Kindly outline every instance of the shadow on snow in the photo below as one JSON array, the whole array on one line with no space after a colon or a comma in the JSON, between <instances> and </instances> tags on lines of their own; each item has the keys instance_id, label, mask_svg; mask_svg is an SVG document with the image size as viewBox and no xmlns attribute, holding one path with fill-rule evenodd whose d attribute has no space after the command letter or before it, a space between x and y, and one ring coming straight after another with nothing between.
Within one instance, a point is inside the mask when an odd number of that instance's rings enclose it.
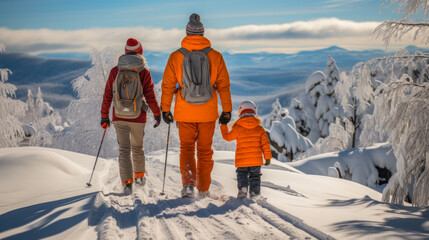
<instances>
[{"instance_id":1,"label":"shadow on snow","mask_svg":"<svg viewBox=\"0 0 429 240\"><path fill-rule=\"evenodd\" d=\"M13 210L4 214L0 215L0 233L32 223L29 227L28 225L29 231L21 232L4 239L39 239L49 237L65 231L85 220L88 216L93 204L93 201L97 193L94 192L59 200L37 204ZM90 200L78 209L79 213L74 215L57 220L59 217L72 208L72 204L82 201L88 199Z\"/></svg>"},{"instance_id":2,"label":"shadow on snow","mask_svg":"<svg viewBox=\"0 0 429 240\"><path fill-rule=\"evenodd\" d=\"M365 197L360 199L340 200L330 200L329 204L322 206L325 207L342 207L363 205L367 207L388 207L383 213L388 213L399 216L397 217L388 217L380 222L364 220L356 220L340 222L333 224L332 226L335 231L347 231L357 236L361 233L374 233L374 234L382 232L395 232L395 235L390 235L399 239L429 239L429 207L422 208L416 207L411 207L386 203L375 200L366 195ZM382 216L382 211L378 213Z\"/></svg>"}]
</instances>

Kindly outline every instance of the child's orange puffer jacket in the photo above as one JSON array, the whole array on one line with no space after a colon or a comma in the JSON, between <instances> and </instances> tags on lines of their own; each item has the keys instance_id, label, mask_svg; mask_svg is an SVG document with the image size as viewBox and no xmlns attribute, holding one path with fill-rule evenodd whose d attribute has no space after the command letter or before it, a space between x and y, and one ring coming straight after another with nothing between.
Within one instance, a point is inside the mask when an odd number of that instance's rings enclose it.
<instances>
[{"instance_id":1,"label":"child's orange puffer jacket","mask_svg":"<svg viewBox=\"0 0 429 240\"><path fill-rule=\"evenodd\" d=\"M222 135L225 140L230 141L237 140L237 144L235 158L235 167L242 167L259 166L263 165L263 160L262 155L263 153L264 159L271 159L272 157L270 147L269 140L266 133L264 129L260 124L261 122L258 118L254 117L244 117L237 120L234 124L231 131L232 132L228 132L228 128L226 124L221 124L221 129Z\"/></svg>"}]
</instances>

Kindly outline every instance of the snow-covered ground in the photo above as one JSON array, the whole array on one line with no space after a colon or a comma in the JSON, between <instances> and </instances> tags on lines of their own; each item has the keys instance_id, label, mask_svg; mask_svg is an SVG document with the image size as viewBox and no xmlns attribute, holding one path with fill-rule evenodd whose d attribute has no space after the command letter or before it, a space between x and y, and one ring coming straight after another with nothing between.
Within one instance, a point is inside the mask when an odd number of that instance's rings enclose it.
<instances>
[{"instance_id":1,"label":"snow-covered ground","mask_svg":"<svg viewBox=\"0 0 429 240\"><path fill-rule=\"evenodd\" d=\"M147 153L147 185L136 189L130 197L122 195L116 159L99 159L91 188L86 187L96 157L55 149L28 147L0 149L0 239L38 239L43 238L68 239L244 239L429 239L429 208L407 207L380 202L380 193L355 182L323 176L306 174L286 164L274 160L271 166L263 167L262 194L264 198L236 200L236 184L233 152L215 151L215 163L212 175L211 197L203 199L180 199L181 184L177 149L169 151L165 195L161 196L165 151Z\"/></svg>"}]
</instances>

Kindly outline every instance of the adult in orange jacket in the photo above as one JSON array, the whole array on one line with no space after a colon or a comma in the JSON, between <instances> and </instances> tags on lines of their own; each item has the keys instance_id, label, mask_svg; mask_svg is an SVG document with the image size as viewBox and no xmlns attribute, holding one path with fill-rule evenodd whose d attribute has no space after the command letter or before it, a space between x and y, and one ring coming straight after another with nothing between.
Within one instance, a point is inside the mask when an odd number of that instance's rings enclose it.
<instances>
[{"instance_id":1,"label":"adult in orange jacket","mask_svg":"<svg viewBox=\"0 0 429 240\"><path fill-rule=\"evenodd\" d=\"M260 195L261 171L261 167L263 164L263 156L265 160L265 165L269 165L272 157L269 140L264 128L260 125L261 121L256 116L256 105L251 101L245 101L240 104L238 112L240 117L233 125L230 132L226 124L221 124L221 132L224 139L228 141L237 140L237 144L235 158L235 164L237 176L238 188L238 198L242 198L247 197L248 188L250 188L250 197Z\"/></svg>"},{"instance_id":2,"label":"adult in orange jacket","mask_svg":"<svg viewBox=\"0 0 429 240\"><path fill-rule=\"evenodd\" d=\"M180 166L182 178L182 197L191 197L194 193L194 186L196 186L201 197L208 196L211 179L211 173L213 166L213 158L212 141L215 129L216 121L219 117L218 106L218 93L220 98L223 111L220 118L221 122L228 123L231 117L232 106L231 99L229 75L221 53L213 49L207 53L210 67L210 83L212 87L213 96L208 102L201 104L193 104L189 103L183 98L182 91L184 86L182 82L183 68L182 63L184 59L184 55L178 51L173 52L170 56L164 72L162 86L161 107L164 121L168 124L176 120L179 132L180 144ZM182 40L181 46L189 51L198 51L212 46L210 41L204 37L204 26L200 19L199 15L194 13L190 16L190 20L186 27L186 32L187 36ZM171 103L174 95L175 96L174 119L171 110ZM197 150L197 163L195 160L195 143Z\"/></svg>"}]
</instances>

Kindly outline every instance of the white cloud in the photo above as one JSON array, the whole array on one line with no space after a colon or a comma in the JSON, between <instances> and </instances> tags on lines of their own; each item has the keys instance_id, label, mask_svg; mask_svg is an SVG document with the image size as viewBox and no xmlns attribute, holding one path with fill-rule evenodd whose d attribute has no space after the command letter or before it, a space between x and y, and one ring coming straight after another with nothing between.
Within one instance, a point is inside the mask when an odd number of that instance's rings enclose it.
<instances>
[{"instance_id":1,"label":"white cloud","mask_svg":"<svg viewBox=\"0 0 429 240\"><path fill-rule=\"evenodd\" d=\"M309 21L300 21L282 24L262 25L247 25L223 29L206 29L206 35L211 41L214 47L222 51L239 52L256 52L261 50L271 52L293 52L328 47L334 45L355 50L378 48L383 48L382 40L375 40L372 32L379 22L357 22L332 18L326 18ZM31 54L63 52L88 52L93 47L100 49L111 47L122 50L128 37L133 37L141 41L145 50L167 52L178 48L182 39L185 35L185 29L166 29L146 27L104 28L97 28L74 30L35 29L13 30L0 27L0 43L5 43L8 52L26 52ZM406 40L401 44L413 44L412 40Z\"/></svg>"},{"instance_id":2,"label":"white cloud","mask_svg":"<svg viewBox=\"0 0 429 240\"><path fill-rule=\"evenodd\" d=\"M366 0L328 0L322 3L327 4L323 7L326 8L334 8L341 7L343 6L352 4L357 3L364 1L368 1Z\"/></svg>"}]
</instances>

